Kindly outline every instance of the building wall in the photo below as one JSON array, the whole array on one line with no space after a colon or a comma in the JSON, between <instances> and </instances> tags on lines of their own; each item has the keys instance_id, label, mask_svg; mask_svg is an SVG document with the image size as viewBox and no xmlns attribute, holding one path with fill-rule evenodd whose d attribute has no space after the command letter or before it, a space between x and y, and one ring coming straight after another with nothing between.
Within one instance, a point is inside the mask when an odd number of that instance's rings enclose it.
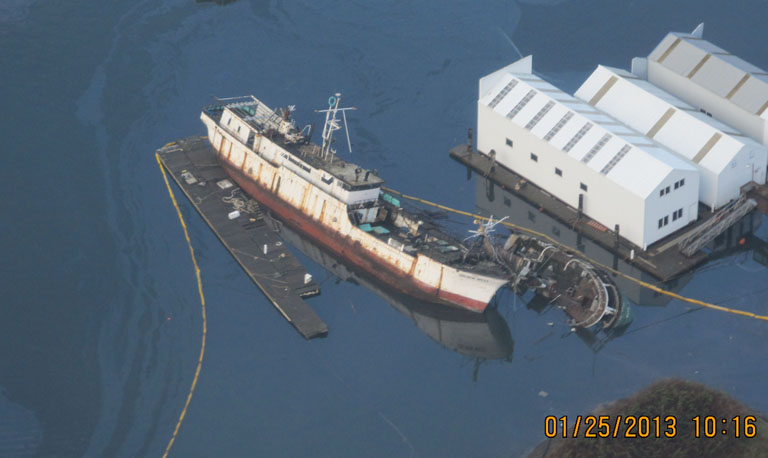
<instances>
[{"instance_id":1,"label":"building wall","mask_svg":"<svg viewBox=\"0 0 768 458\"><path fill-rule=\"evenodd\" d=\"M726 167L720 175L717 188L716 201L716 209L739 197L741 186L754 179L758 183L765 183L765 151L755 151L745 147L737 155Z\"/></svg>"},{"instance_id":2,"label":"building wall","mask_svg":"<svg viewBox=\"0 0 768 458\"><path fill-rule=\"evenodd\" d=\"M587 102L610 77L618 78L610 90L602 96L595 106L640 132L649 132L669 109L675 109L674 114L665 121L660 129L655 130L653 139L701 172L700 181L699 200L711 208L716 209L738 197L742 186L754 178L749 164L755 164L754 180L764 180L764 168L758 165L766 155L766 150L748 138L740 135L734 136L728 133L735 131L719 122L713 127L709 118L700 113L689 114L690 105L679 106L655 93L649 93L648 89L627 81L623 76L600 66L575 94ZM703 158L696 162L692 160L714 135L719 134L720 138Z\"/></svg>"},{"instance_id":3,"label":"building wall","mask_svg":"<svg viewBox=\"0 0 768 458\"><path fill-rule=\"evenodd\" d=\"M688 171L674 169L646 199L646 218L644 222L644 229L650 244L667 236L696 220L698 216L698 200L700 181L699 172L694 170ZM685 184L675 189L675 183L679 183L683 179ZM673 215L675 211L682 211L682 215L677 218ZM667 218L661 228L659 228L659 220ZM661 189L670 191L661 195Z\"/></svg>"},{"instance_id":4,"label":"building wall","mask_svg":"<svg viewBox=\"0 0 768 458\"><path fill-rule=\"evenodd\" d=\"M733 103L712 93L708 90L693 83L688 79L666 68L662 65L652 60L648 60L647 64L648 76L648 81L656 85L698 108L702 108L718 120L737 129L761 144L768 146L768 133L766 129L766 121L754 114L749 114Z\"/></svg>"},{"instance_id":5,"label":"building wall","mask_svg":"<svg viewBox=\"0 0 768 458\"><path fill-rule=\"evenodd\" d=\"M695 171L685 172L675 170L668 175L661 186L646 198L637 195L543 140L479 102L478 107L478 150L486 154L494 152L498 162L529 180L574 208L578 208L579 194L584 194L584 213L612 230L617 223L622 236L644 249L653 242L684 226L697 217L699 175ZM679 179L685 179L685 186L660 198L658 189L669 186L671 190ZM673 221L672 212L683 208L683 217ZM658 219L668 215L668 223L661 228L657 226ZM555 173L556 167L562 171L562 176ZM587 191L581 190L581 184L587 185ZM507 139L512 140L513 146L507 146ZM531 160L531 153L536 155L537 161Z\"/></svg>"}]
</instances>

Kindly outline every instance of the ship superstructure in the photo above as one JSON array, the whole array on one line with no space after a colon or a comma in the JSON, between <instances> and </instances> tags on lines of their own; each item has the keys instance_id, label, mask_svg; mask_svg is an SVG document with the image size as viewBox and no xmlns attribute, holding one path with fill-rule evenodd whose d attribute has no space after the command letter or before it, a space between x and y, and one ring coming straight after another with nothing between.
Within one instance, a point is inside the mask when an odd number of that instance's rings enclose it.
<instances>
[{"instance_id":1,"label":"ship superstructure","mask_svg":"<svg viewBox=\"0 0 768 458\"><path fill-rule=\"evenodd\" d=\"M323 131L321 145L311 143L313 126L298 128L291 118L292 108L273 110L253 96L220 100L218 104L205 108L201 115L218 160L240 187L284 222L355 266L375 276L394 288L425 300L445 303L480 312L484 310L499 288L509 281L508 273L491 257L467 249L461 241L445 233L429 221L425 221L403 209L398 199L381 191L383 180L375 173L337 157L332 134L341 128L341 121L346 119L345 109L340 107L340 93L330 97Z\"/></svg>"}]
</instances>

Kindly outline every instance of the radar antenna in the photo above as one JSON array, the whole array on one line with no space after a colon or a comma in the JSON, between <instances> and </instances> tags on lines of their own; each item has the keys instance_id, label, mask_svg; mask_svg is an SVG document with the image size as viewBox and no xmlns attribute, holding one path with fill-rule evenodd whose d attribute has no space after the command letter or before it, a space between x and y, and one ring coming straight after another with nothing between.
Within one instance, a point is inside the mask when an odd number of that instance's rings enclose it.
<instances>
[{"instance_id":1,"label":"radar antenna","mask_svg":"<svg viewBox=\"0 0 768 458\"><path fill-rule=\"evenodd\" d=\"M333 133L342 128L340 121L337 117L337 113L341 112L349 150L351 155L351 144L347 124L345 112L348 110L356 110L355 107L340 108L341 93L337 93L328 99L329 108L325 110L314 110L317 112L326 113L326 117L322 135L323 141L320 153L320 157L332 162L337 151L332 147L333 139Z\"/></svg>"}]
</instances>

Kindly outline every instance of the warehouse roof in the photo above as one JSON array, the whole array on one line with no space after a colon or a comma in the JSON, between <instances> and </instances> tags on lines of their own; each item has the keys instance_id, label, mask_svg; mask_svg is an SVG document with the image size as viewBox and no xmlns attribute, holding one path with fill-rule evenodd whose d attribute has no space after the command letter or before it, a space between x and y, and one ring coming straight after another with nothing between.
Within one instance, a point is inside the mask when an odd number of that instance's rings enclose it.
<instances>
[{"instance_id":1,"label":"warehouse roof","mask_svg":"<svg viewBox=\"0 0 768 458\"><path fill-rule=\"evenodd\" d=\"M721 122L710 117L660 88L624 70L599 66L576 92L576 96L594 106L612 115L673 151L715 174L719 174L744 147L763 149L761 145Z\"/></svg>"},{"instance_id":2,"label":"warehouse roof","mask_svg":"<svg viewBox=\"0 0 768 458\"><path fill-rule=\"evenodd\" d=\"M702 38L703 24L690 34L672 32L665 37L647 58L682 76L688 78L691 82L708 90L718 97L729 100L746 112L768 119L768 73Z\"/></svg>"},{"instance_id":3,"label":"warehouse roof","mask_svg":"<svg viewBox=\"0 0 768 458\"><path fill-rule=\"evenodd\" d=\"M674 169L692 171L696 169L657 143L588 104L564 92L532 73L530 56L481 79L479 102L557 148L635 194L644 198L656 189L664 178Z\"/></svg>"}]
</instances>

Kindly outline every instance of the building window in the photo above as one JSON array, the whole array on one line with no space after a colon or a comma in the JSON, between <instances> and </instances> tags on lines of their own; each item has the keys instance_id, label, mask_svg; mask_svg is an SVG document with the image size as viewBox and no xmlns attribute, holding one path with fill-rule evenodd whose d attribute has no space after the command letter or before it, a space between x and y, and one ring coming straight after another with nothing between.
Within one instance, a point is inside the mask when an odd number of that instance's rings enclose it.
<instances>
[{"instance_id":1,"label":"building window","mask_svg":"<svg viewBox=\"0 0 768 458\"><path fill-rule=\"evenodd\" d=\"M555 168L555 174L562 177L563 174L561 169L557 168Z\"/></svg>"},{"instance_id":2,"label":"building window","mask_svg":"<svg viewBox=\"0 0 768 458\"><path fill-rule=\"evenodd\" d=\"M668 194L670 193L670 186L667 186L665 190L665 193Z\"/></svg>"},{"instance_id":3,"label":"building window","mask_svg":"<svg viewBox=\"0 0 768 458\"><path fill-rule=\"evenodd\" d=\"M563 148L563 151L568 152L572 149L575 145L591 128L594 125L588 121L574 136Z\"/></svg>"},{"instance_id":4,"label":"building window","mask_svg":"<svg viewBox=\"0 0 768 458\"><path fill-rule=\"evenodd\" d=\"M241 129L241 126L238 126L237 129L237 133L239 133Z\"/></svg>"},{"instance_id":5,"label":"building window","mask_svg":"<svg viewBox=\"0 0 768 458\"><path fill-rule=\"evenodd\" d=\"M679 181L678 181L674 183L674 189L678 189L679 187Z\"/></svg>"},{"instance_id":6,"label":"building window","mask_svg":"<svg viewBox=\"0 0 768 458\"><path fill-rule=\"evenodd\" d=\"M541 108L537 114L526 124L525 129L530 130L544 117L555 104L553 101L549 101L545 106Z\"/></svg>"},{"instance_id":7,"label":"building window","mask_svg":"<svg viewBox=\"0 0 768 458\"><path fill-rule=\"evenodd\" d=\"M530 159L534 161L535 162L539 161L538 160L538 158L536 154L532 153L530 153Z\"/></svg>"},{"instance_id":8,"label":"building window","mask_svg":"<svg viewBox=\"0 0 768 458\"><path fill-rule=\"evenodd\" d=\"M685 180L683 179L681 179L680 182L680 187L681 187L685 184Z\"/></svg>"},{"instance_id":9,"label":"building window","mask_svg":"<svg viewBox=\"0 0 768 458\"><path fill-rule=\"evenodd\" d=\"M683 211L682 208L681 208L673 212L673 221L682 218Z\"/></svg>"},{"instance_id":10,"label":"building window","mask_svg":"<svg viewBox=\"0 0 768 458\"><path fill-rule=\"evenodd\" d=\"M511 205L511 199L506 197L504 197L503 201L506 206L510 207Z\"/></svg>"},{"instance_id":11,"label":"building window","mask_svg":"<svg viewBox=\"0 0 768 458\"><path fill-rule=\"evenodd\" d=\"M658 221L658 228L664 227L663 226L663 218L660 218Z\"/></svg>"},{"instance_id":12,"label":"building window","mask_svg":"<svg viewBox=\"0 0 768 458\"><path fill-rule=\"evenodd\" d=\"M518 104L505 116L510 119L514 118L527 104L536 94L536 90L532 89L518 102Z\"/></svg>"},{"instance_id":13,"label":"building window","mask_svg":"<svg viewBox=\"0 0 768 458\"><path fill-rule=\"evenodd\" d=\"M518 81L516 80L512 80L500 91L488 105L491 109L495 108L502 99L517 85Z\"/></svg>"},{"instance_id":14,"label":"building window","mask_svg":"<svg viewBox=\"0 0 768 458\"><path fill-rule=\"evenodd\" d=\"M580 189L584 191L587 191L588 189L587 185L583 183L580 183Z\"/></svg>"},{"instance_id":15,"label":"building window","mask_svg":"<svg viewBox=\"0 0 768 458\"><path fill-rule=\"evenodd\" d=\"M506 145L510 147L513 147L513 141L511 139L507 138L506 139Z\"/></svg>"},{"instance_id":16,"label":"building window","mask_svg":"<svg viewBox=\"0 0 768 458\"><path fill-rule=\"evenodd\" d=\"M575 115L570 111L565 114L551 130L545 135L544 140L548 142L552 139L568 121Z\"/></svg>"},{"instance_id":17,"label":"building window","mask_svg":"<svg viewBox=\"0 0 768 458\"><path fill-rule=\"evenodd\" d=\"M668 224L669 220L669 216L665 216L664 219L664 225L666 226Z\"/></svg>"},{"instance_id":18,"label":"building window","mask_svg":"<svg viewBox=\"0 0 768 458\"><path fill-rule=\"evenodd\" d=\"M227 121L227 126L229 126L231 122L232 118L231 116L230 116Z\"/></svg>"}]
</instances>

